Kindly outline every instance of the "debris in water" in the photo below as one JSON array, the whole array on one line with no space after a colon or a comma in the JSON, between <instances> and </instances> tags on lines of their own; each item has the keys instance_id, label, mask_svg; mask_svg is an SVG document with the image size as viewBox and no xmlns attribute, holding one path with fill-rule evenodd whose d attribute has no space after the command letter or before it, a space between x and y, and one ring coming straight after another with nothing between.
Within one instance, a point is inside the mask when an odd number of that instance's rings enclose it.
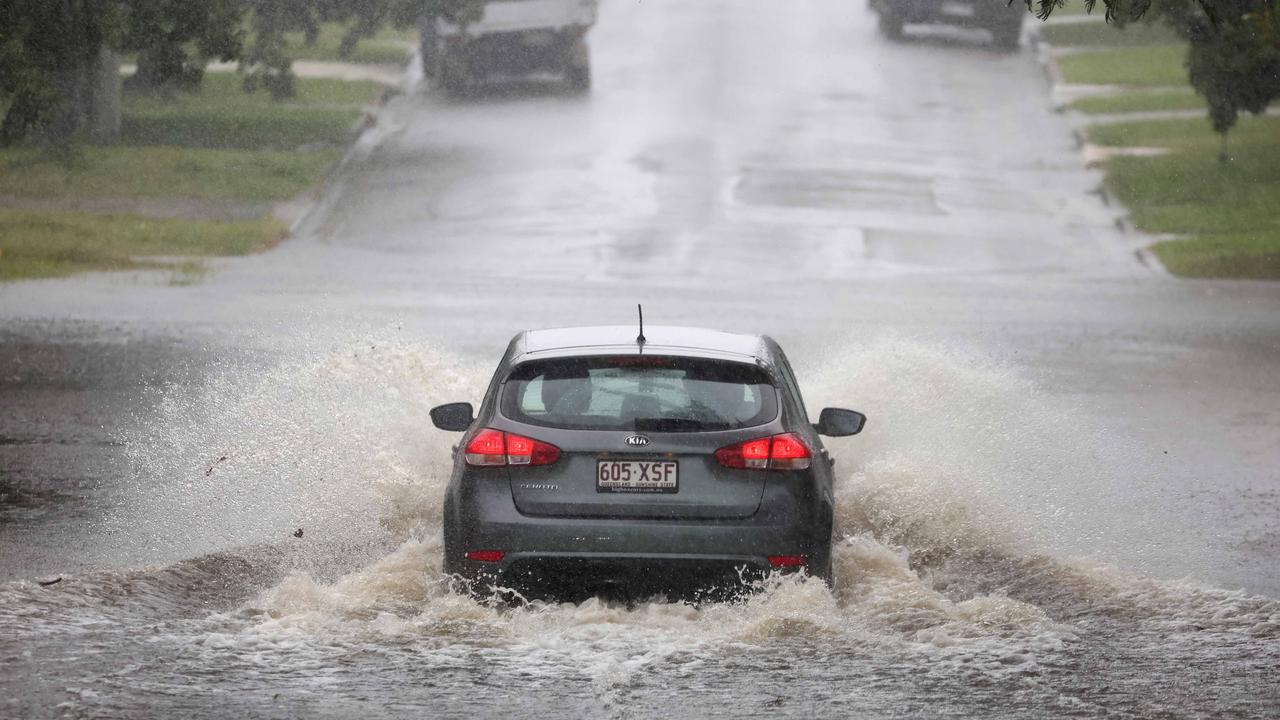
<instances>
[{"instance_id":1,"label":"debris in water","mask_svg":"<svg viewBox=\"0 0 1280 720\"><path fill-rule=\"evenodd\" d=\"M206 477L210 476L217 465L227 459L226 455L220 457L209 466L205 473Z\"/></svg>"},{"instance_id":2,"label":"debris in water","mask_svg":"<svg viewBox=\"0 0 1280 720\"><path fill-rule=\"evenodd\" d=\"M38 580L37 582L40 586L44 587L48 587L56 584L61 582L63 578L60 576L50 580Z\"/></svg>"},{"instance_id":3,"label":"debris in water","mask_svg":"<svg viewBox=\"0 0 1280 720\"><path fill-rule=\"evenodd\" d=\"M293 533L293 537L298 538L302 538L304 533L303 528L299 528Z\"/></svg>"}]
</instances>

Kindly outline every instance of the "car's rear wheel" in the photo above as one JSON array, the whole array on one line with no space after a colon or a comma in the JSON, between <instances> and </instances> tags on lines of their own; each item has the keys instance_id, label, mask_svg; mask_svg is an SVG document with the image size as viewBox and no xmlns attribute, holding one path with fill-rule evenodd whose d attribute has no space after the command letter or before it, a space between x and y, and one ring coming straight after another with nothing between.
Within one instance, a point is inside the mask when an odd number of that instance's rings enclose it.
<instances>
[{"instance_id":1,"label":"car's rear wheel","mask_svg":"<svg viewBox=\"0 0 1280 720\"><path fill-rule=\"evenodd\" d=\"M570 66L566 73L566 83L569 89L575 92L585 92L589 90L591 86L591 70L589 65L583 65L581 66Z\"/></svg>"},{"instance_id":2,"label":"car's rear wheel","mask_svg":"<svg viewBox=\"0 0 1280 720\"><path fill-rule=\"evenodd\" d=\"M589 52L585 39L579 37L572 45L568 53L565 70L565 81L569 90L576 92L586 92L590 89L592 80Z\"/></svg>"},{"instance_id":3,"label":"car's rear wheel","mask_svg":"<svg viewBox=\"0 0 1280 720\"><path fill-rule=\"evenodd\" d=\"M1016 51L1019 47L1021 32L1021 22L1016 23L1009 23L993 26L990 30L993 36L993 44L998 48L1010 51Z\"/></svg>"},{"instance_id":4,"label":"car's rear wheel","mask_svg":"<svg viewBox=\"0 0 1280 720\"><path fill-rule=\"evenodd\" d=\"M465 61L455 57L445 57L441 73L441 84L446 93L453 98L467 93L471 83L470 71Z\"/></svg>"},{"instance_id":5,"label":"car's rear wheel","mask_svg":"<svg viewBox=\"0 0 1280 720\"><path fill-rule=\"evenodd\" d=\"M897 40L902 39L904 23L903 19L892 11L886 9L880 11L878 22L879 29L884 36L892 40Z\"/></svg>"},{"instance_id":6,"label":"car's rear wheel","mask_svg":"<svg viewBox=\"0 0 1280 720\"><path fill-rule=\"evenodd\" d=\"M829 549L825 554L814 558L814 562L809 566L808 571L810 576L821 580L830 587L833 585L832 562L831 552Z\"/></svg>"}]
</instances>

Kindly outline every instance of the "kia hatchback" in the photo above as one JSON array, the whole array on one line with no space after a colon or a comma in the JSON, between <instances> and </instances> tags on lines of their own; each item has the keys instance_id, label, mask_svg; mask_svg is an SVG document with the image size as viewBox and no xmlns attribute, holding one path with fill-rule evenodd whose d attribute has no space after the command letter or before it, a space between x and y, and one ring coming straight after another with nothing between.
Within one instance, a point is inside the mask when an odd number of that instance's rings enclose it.
<instances>
[{"instance_id":1,"label":"kia hatchback","mask_svg":"<svg viewBox=\"0 0 1280 720\"><path fill-rule=\"evenodd\" d=\"M480 594L508 587L528 596L574 599L600 594L635 596L737 592L768 572L805 572L830 581L833 513L832 461L818 436L847 436L861 431L866 418L859 412L828 407L811 424L790 365L778 344L768 337L675 327L652 327L639 336L635 327L587 327L523 332L511 341L476 415L470 402L436 406L430 413L437 428L465 433L454 451L454 470L445 496L443 569Z\"/></svg>"}]
</instances>

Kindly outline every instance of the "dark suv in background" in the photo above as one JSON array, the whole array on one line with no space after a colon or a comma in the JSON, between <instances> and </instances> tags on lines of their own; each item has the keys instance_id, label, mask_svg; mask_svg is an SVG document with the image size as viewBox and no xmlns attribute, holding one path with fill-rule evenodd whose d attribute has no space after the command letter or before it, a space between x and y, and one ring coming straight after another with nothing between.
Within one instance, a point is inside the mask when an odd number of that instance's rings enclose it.
<instances>
[{"instance_id":1,"label":"dark suv in background","mask_svg":"<svg viewBox=\"0 0 1280 720\"><path fill-rule=\"evenodd\" d=\"M466 580L472 592L490 593L495 586L515 588L525 595L572 599L616 591L631 597L742 590L744 580L775 572L805 571L827 580L831 576L832 461L818 436L856 434L866 419L855 411L827 408L812 425L782 349L771 338L686 328L652 327L639 337L634 327L588 327L525 332L515 336L501 360L477 415L468 402L435 407L431 415L438 428L465 433L454 451L454 468L444 503L444 572Z\"/></svg>"},{"instance_id":2,"label":"dark suv in background","mask_svg":"<svg viewBox=\"0 0 1280 720\"><path fill-rule=\"evenodd\" d=\"M994 45L1004 49L1015 50L1019 44L1023 18L1027 13L1025 3L1019 0L1009 3L1004 0L870 0L871 7L879 14L879 28L886 37L894 40L901 38L905 24L946 24L964 27L985 29L991 33Z\"/></svg>"}]
</instances>

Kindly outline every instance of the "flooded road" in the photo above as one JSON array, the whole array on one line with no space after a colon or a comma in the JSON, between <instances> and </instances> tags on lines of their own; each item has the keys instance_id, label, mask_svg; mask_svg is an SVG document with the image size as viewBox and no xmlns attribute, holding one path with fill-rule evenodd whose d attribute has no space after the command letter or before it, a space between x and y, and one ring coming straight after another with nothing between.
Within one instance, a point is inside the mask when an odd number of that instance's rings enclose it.
<instances>
[{"instance_id":1,"label":"flooded road","mask_svg":"<svg viewBox=\"0 0 1280 720\"><path fill-rule=\"evenodd\" d=\"M627 717L666 713L695 717L781 716L1142 717L1178 716L1273 717L1280 699L1280 600L1198 581L1224 560L1197 528L1195 499L1169 490L1167 477L1140 460L1142 449L1098 428L1007 365L913 341L881 340L804 371L812 397L857 394L879 423L835 448L838 464L835 586L794 578L769 581L743 602L694 605L661 601L491 607L454 592L440 572L440 511L451 435L425 432L427 409L440 399L478 394L486 378L480 367L426 344L373 343L246 372L244 367L210 368L201 382L164 388L148 414L120 424L123 452L114 487L100 491L107 510L87 528L102 564L151 557L154 564L67 574L54 585L24 579L0 586L0 630L6 714L16 717L321 717L433 715Z\"/></svg>"},{"instance_id":2,"label":"flooded road","mask_svg":"<svg viewBox=\"0 0 1280 720\"><path fill-rule=\"evenodd\" d=\"M9 717L775 717L1280 717L1280 288L1261 283L1174 282L1132 259L1141 239L1119 232L1076 153L1067 120L1048 111L1047 86L1029 55L991 52L978 34L938 33L896 45L882 40L859 3L667 2L605 2L592 40L597 86L590 97L566 96L536 83L503 86L459 102L415 92L394 100L299 236L264 256L222 261L202 283L178 288L143 273L0 285L0 716ZM427 412L436 402L477 400L506 339L523 327L628 322L636 300L655 321L772 334L789 349L810 406L850 405L870 415L867 433L834 446L839 478L834 589L794 579L770 584L742 603L487 607L452 592L439 573L440 509L450 437L431 428Z\"/></svg>"}]
</instances>

